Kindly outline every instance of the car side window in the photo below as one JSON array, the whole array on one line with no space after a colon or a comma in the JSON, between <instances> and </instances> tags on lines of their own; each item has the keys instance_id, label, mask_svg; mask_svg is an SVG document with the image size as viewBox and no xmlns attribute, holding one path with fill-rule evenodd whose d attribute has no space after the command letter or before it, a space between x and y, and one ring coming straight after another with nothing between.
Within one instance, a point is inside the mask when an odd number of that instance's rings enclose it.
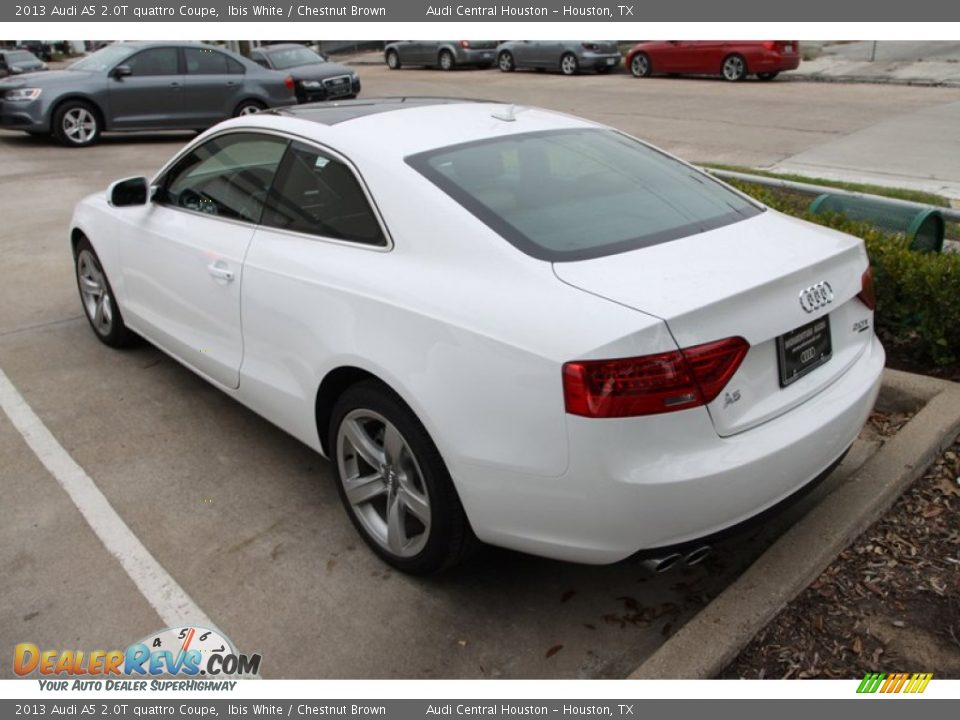
<instances>
[{"instance_id":1,"label":"car side window","mask_svg":"<svg viewBox=\"0 0 960 720\"><path fill-rule=\"evenodd\" d=\"M157 203L217 217L259 223L264 206L264 202L288 143L283 138L257 133L232 133L215 137L202 144L180 159L161 182L157 195Z\"/></svg>"},{"instance_id":2,"label":"car side window","mask_svg":"<svg viewBox=\"0 0 960 720\"><path fill-rule=\"evenodd\" d=\"M130 68L132 76L151 76L174 75L179 74L178 52L176 48L152 48L137 53L122 63Z\"/></svg>"},{"instance_id":3,"label":"car side window","mask_svg":"<svg viewBox=\"0 0 960 720\"><path fill-rule=\"evenodd\" d=\"M330 238L346 240L364 244L382 246L386 245L386 238L361 186L353 172L348 166L303 143L293 142L284 157L269 195L262 221L263 225Z\"/></svg>"},{"instance_id":4,"label":"car side window","mask_svg":"<svg viewBox=\"0 0 960 720\"><path fill-rule=\"evenodd\" d=\"M265 55L261 53L257 52L251 52L250 59L265 68L270 68L269 62L267 60Z\"/></svg>"},{"instance_id":5,"label":"car side window","mask_svg":"<svg viewBox=\"0 0 960 720\"><path fill-rule=\"evenodd\" d=\"M229 73L226 56L219 52L205 48L185 48L184 51L186 63L187 73L191 75L221 75Z\"/></svg>"},{"instance_id":6,"label":"car side window","mask_svg":"<svg viewBox=\"0 0 960 720\"><path fill-rule=\"evenodd\" d=\"M234 59L227 56L224 56L226 60L229 74L237 74L235 75L245 74L246 68L239 62Z\"/></svg>"}]
</instances>

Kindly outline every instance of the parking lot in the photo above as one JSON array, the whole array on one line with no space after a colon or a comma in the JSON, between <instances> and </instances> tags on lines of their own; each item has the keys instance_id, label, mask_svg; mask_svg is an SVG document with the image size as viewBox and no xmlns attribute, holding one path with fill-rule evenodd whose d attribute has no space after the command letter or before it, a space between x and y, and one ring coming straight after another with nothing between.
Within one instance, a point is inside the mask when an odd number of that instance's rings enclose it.
<instances>
[{"instance_id":1,"label":"parking lot","mask_svg":"<svg viewBox=\"0 0 960 720\"><path fill-rule=\"evenodd\" d=\"M580 567L488 548L456 571L429 580L411 578L390 570L365 548L342 510L327 462L146 344L124 352L109 351L93 337L79 307L66 232L74 202L120 177L152 174L192 134L110 135L90 149L65 150L45 140L5 131L0 136L0 170L4 209L0 232L5 277L0 286L0 367L63 448L82 467L144 546L217 626L245 652L262 652L265 677L623 677L759 553L776 528L720 547L712 560L695 568L651 577L636 560L608 567ZM380 66L362 66L363 96L418 95L472 96L535 104L583 115L624 129L693 161L768 166L868 130L881 118L958 108L960 89L661 79L637 81L625 75L567 77L536 73L389 71ZM162 627L163 622L7 417L0 412L0 474L5 496L0 509L0 563L5 589L0 598L0 648L30 641L44 648L120 648ZM832 482L839 482L877 447L868 432Z\"/></svg>"}]
</instances>

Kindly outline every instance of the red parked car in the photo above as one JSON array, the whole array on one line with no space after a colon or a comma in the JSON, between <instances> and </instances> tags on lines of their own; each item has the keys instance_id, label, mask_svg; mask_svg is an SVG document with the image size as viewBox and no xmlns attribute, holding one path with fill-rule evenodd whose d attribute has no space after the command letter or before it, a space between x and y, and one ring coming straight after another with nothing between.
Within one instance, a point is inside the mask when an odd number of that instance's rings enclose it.
<instances>
[{"instance_id":1,"label":"red parked car","mask_svg":"<svg viewBox=\"0 0 960 720\"><path fill-rule=\"evenodd\" d=\"M772 80L782 71L797 69L800 62L798 41L719 41L648 41L639 43L631 49L627 56L626 65L635 77L645 77L655 73L662 74L719 74L729 81L740 81L751 75L755 75L761 80Z\"/></svg>"}]
</instances>

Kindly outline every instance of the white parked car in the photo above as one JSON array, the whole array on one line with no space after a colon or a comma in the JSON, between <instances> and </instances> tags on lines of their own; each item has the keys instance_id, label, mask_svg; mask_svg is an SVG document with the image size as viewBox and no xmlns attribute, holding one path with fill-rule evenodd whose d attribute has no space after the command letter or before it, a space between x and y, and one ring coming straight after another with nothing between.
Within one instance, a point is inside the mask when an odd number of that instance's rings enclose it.
<instances>
[{"instance_id":1,"label":"white parked car","mask_svg":"<svg viewBox=\"0 0 960 720\"><path fill-rule=\"evenodd\" d=\"M229 120L197 137L153 177L122 180L78 204L70 235L83 307L98 338L114 347L141 335L222 390L331 459L347 512L366 542L386 561L409 572L432 572L456 562L475 539L569 562L610 563L642 551L657 558L701 557L709 538L786 501L834 466L857 436L877 396L885 353L873 333L872 283L861 240L781 215L643 142L601 125L541 109L456 100L384 99L288 108Z\"/></svg>"}]
</instances>

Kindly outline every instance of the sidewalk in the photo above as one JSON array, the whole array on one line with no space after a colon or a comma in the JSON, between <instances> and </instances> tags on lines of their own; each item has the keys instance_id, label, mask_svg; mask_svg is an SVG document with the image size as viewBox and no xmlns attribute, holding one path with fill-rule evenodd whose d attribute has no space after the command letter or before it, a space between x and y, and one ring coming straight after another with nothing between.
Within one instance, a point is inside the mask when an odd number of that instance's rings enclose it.
<instances>
[{"instance_id":1,"label":"sidewalk","mask_svg":"<svg viewBox=\"0 0 960 720\"><path fill-rule=\"evenodd\" d=\"M876 43L867 40L840 44L808 42L800 44L804 54L819 53L814 59L803 61L798 70L783 75L784 79L837 82L861 82L960 87L960 42L881 41Z\"/></svg>"}]
</instances>

